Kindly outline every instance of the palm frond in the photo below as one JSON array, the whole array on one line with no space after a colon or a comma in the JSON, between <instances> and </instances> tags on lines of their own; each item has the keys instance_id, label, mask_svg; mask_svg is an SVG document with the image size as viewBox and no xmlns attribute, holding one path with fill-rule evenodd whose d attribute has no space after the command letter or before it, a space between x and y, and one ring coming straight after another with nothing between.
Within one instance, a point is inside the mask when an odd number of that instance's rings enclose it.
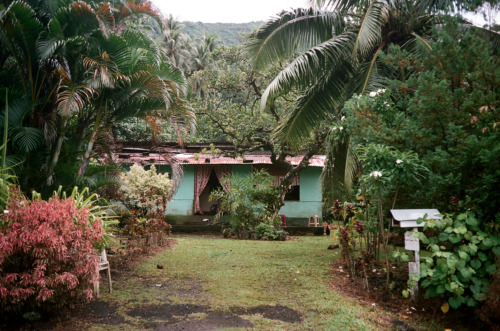
<instances>
[{"instance_id":1,"label":"palm frond","mask_svg":"<svg viewBox=\"0 0 500 331\"><path fill-rule=\"evenodd\" d=\"M253 56L254 60L254 67L261 68L279 59L287 58L292 55L303 51L330 39L336 34L343 32L344 24L343 18L336 13L327 11L318 11L310 8L308 9L296 9L292 11L284 11L280 13L278 17L269 21L254 33L250 35L247 47Z\"/></svg>"},{"instance_id":2,"label":"palm frond","mask_svg":"<svg viewBox=\"0 0 500 331\"><path fill-rule=\"evenodd\" d=\"M296 107L292 111L288 112L276 129L276 135L295 146L299 146L304 138L308 138L312 130L319 125L321 121L328 117L329 114L333 114L340 111L344 101L345 87L352 77L354 69L349 57L334 70L325 72L324 76L317 80L314 85L306 90L299 100Z\"/></svg>"},{"instance_id":3,"label":"palm frond","mask_svg":"<svg viewBox=\"0 0 500 331\"><path fill-rule=\"evenodd\" d=\"M364 94L368 87L372 76L373 76L376 71L376 67L375 65L377 61L379 53L383 48L386 45L382 43L372 57L371 61L369 63L368 69L366 73L363 85L361 92L361 94Z\"/></svg>"},{"instance_id":4,"label":"palm frond","mask_svg":"<svg viewBox=\"0 0 500 331\"><path fill-rule=\"evenodd\" d=\"M78 113L83 110L89 100L94 93L94 90L89 87L85 85L76 85L72 83L69 79L69 77L61 67L58 71L62 76L61 83L58 90L57 99L57 108L60 114L64 116L69 116L67 115Z\"/></svg>"},{"instance_id":5,"label":"palm frond","mask_svg":"<svg viewBox=\"0 0 500 331\"><path fill-rule=\"evenodd\" d=\"M353 49L353 55L357 55L358 51L363 59L371 50L374 46L379 44L381 40L381 34L382 26L387 20L387 15L386 0L375 0L370 4L365 13L361 22L356 40Z\"/></svg>"},{"instance_id":6,"label":"palm frond","mask_svg":"<svg viewBox=\"0 0 500 331\"><path fill-rule=\"evenodd\" d=\"M12 128L11 134L12 136L12 141L15 147L25 153L28 153L40 147L44 143L45 139L44 132L38 128L30 127L19 127L15 128Z\"/></svg>"},{"instance_id":7,"label":"palm frond","mask_svg":"<svg viewBox=\"0 0 500 331\"><path fill-rule=\"evenodd\" d=\"M269 85L264 92L261 99L261 109L265 108L268 99L280 94L289 92L292 88L307 88L315 83L316 77L324 75L325 71L333 70L346 60L350 58L350 50L354 42L355 34L350 32L335 37L307 51L298 57L293 61L283 70L275 78Z\"/></svg>"}]
</instances>

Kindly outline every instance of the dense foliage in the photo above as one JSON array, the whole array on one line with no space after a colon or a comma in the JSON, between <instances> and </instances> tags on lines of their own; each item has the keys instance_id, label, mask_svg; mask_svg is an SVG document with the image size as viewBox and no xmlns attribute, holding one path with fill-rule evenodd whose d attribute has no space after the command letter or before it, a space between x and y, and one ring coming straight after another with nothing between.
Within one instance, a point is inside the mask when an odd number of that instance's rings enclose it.
<instances>
[{"instance_id":1,"label":"dense foliage","mask_svg":"<svg viewBox=\"0 0 500 331\"><path fill-rule=\"evenodd\" d=\"M489 280L497 270L496 260L500 255L500 237L492 236L480 230L480 223L473 212L466 212L453 218L448 215L441 220L430 220L426 222L424 230L428 230L428 234L418 232L413 234L428 246L431 253L431 257L422 257L421 270L422 287L426 288L426 296L433 297L444 294L452 308L457 308L464 304L470 307L476 306L480 302L487 300Z\"/></svg>"},{"instance_id":2,"label":"dense foliage","mask_svg":"<svg viewBox=\"0 0 500 331\"><path fill-rule=\"evenodd\" d=\"M497 119L499 99L496 89L500 75L497 56L493 55L489 46L485 41L471 33L460 35L456 25L448 25L446 30L439 32L437 41L431 44L432 50L422 48L420 53L411 54L395 47L391 49L390 55L384 56L385 62L393 68L396 77L406 77L410 73L408 79L395 79L389 81L390 90L382 94L376 94L353 98L345 106L347 120L345 125L353 146L364 146L375 143L386 145L418 155L429 172L418 181L409 182L398 202L398 206L436 206L443 212L452 212L469 208L476 210L482 228L494 232L498 231L498 207L500 203L499 191L495 189L500 183L500 147L498 143L500 136ZM399 168L408 164L406 156L401 154ZM385 168L382 164L378 169L370 169L384 172Z\"/></svg>"},{"instance_id":3,"label":"dense foliage","mask_svg":"<svg viewBox=\"0 0 500 331\"><path fill-rule=\"evenodd\" d=\"M77 300L88 300L92 298L92 285L97 279L97 259L91 257L98 251L93 247L103 241L103 231L100 219L90 222L89 208L78 208L72 198L65 199L53 198L48 201L36 200L30 202L14 193L8 207L9 212L1 217L0 228L0 310L4 317L33 312L37 314L53 312L60 308L73 304Z\"/></svg>"},{"instance_id":4,"label":"dense foliage","mask_svg":"<svg viewBox=\"0 0 500 331\"><path fill-rule=\"evenodd\" d=\"M271 184L273 179L266 171L257 171L250 175L241 177L226 178L223 180L231 180L231 185L229 190L220 189L211 193L210 200L218 203L219 205L217 217L220 217L227 212L229 212L229 221L228 226L224 231L225 236L241 238L246 239L250 238L259 239L263 238L270 239L284 239L286 235L282 230L278 230L277 227L281 222L278 218L274 218L272 209L270 207L276 198L277 192L277 187Z\"/></svg>"},{"instance_id":5,"label":"dense foliage","mask_svg":"<svg viewBox=\"0 0 500 331\"><path fill-rule=\"evenodd\" d=\"M498 110L499 102L497 90L499 75L498 58L488 43L480 36L471 32L465 33L453 22L436 32L435 41L413 53L393 45L387 54L380 55L384 65L392 70L391 79L387 80L388 89L381 89L362 96L356 95L344 105L343 119L333 125L331 138L343 143L348 142L356 160L355 176L358 193L364 203L364 213L358 213L352 222L362 221L367 227L378 233L373 242L380 242L385 250L386 268L390 265L389 255L407 260L407 256L396 252L392 254L387 249L387 230L390 226L389 208L423 208L436 207L442 212L455 214L426 224L425 233L416 234L432 255L423 259L421 275L414 276L426 290L426 296L444 296L453 309L463 305L474 306L488 298L488 284L497 268L500 199L496 188L500 185L500 154L498 122ZM345 229L355 236L354 223ZM369 260L362 251L361 258L365 261ZM378 229L372 225L377 219L379 224Z\"/></svg>"},{"instance_id":6,"label":"dense foliage","mask_svg":"<svg viewBox=\"0 0 500 331\"><path fill-rule=\"evenodd\" d=\"M163 30L163 23L149 2L138 0L125 3L121 1L63 1L51 2L50 6L38 1L19 1L1 2L0 43L2 50L0 56L0 90L7 88L10 102L8 118L9 130L7 146L8 163L15 166L21 187L26 191L36 190L46 194L61 184L70 189L77 183L82 183L87 176L96 188L100 183L109 183L113 178L98 173L96 148L104 149L113 141L114 125L130 117L147 115L169 119L174 123L193 121L193 115L185 108L181 98L186 92L186 82L181 72L171 64L156 42L142 30L137 18L146 16L151 18L159 29ZM1 109L0 118L5 119L5 109ZM0 98L3 105L5 93Z\"/></svg>"}]
</instances>

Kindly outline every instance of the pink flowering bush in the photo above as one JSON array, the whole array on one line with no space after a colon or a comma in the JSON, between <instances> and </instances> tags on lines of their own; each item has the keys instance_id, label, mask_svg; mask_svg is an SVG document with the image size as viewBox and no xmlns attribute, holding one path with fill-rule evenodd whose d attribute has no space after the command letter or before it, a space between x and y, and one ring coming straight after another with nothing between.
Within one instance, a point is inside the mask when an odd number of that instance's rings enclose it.
<instances>
[{"instance_id":1,"label":"pink flowering bush","mask_svg":"<svg viewBox=\"0 0 500 331\"><path fill-rule=\"evenodd\" d=\"M0 224L0 315L15 315L33 311L38 312L48 312L67 305L72 305L75 300L88 300L92 298L92 286L96 279L97 258L90 257L97 252L93 246L103 241L103 232L101 222L97 220L90 224L88 208L78 209L72 199L53 198L48 201L37 200L31 201L16 197L7 207L9 213L1 217Z\"/></svg>"}]
</instances>

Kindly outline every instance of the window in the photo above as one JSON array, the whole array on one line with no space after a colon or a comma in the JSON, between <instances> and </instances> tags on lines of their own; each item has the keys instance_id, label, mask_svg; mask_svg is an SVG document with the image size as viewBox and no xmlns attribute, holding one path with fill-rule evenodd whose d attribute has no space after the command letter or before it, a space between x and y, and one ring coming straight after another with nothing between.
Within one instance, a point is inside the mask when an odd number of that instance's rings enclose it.
<instances>
[{"instance_id":1,"label":"window","mask_svg":"<svg viewBox=\"0 0 500 331\"><path fill-rule=\"evenodd\" d=\"M290 189L288 191L285 196L285 201L300 201L300 186L298 185L292 185Z\"/></svg>"}]
</instances>

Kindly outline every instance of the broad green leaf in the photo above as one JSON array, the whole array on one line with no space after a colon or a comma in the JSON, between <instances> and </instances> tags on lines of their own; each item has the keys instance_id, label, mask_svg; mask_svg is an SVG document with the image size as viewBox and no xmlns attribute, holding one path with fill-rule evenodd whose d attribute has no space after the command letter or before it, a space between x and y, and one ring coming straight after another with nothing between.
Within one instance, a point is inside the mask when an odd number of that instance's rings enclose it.
<instances>
[{"instance_id":1,"label":"broad green leaf","mask_svg":"<svg viewBox=\"0 0 500 331\"><path fill-rule=\"evenodd\" d=\"M439 235L439 240L442 241L447 241L448 239L448 234L443 232L442 231Z\"/></svg>"},{"instance_id":2,"label":"broad green leaf","mask_svg":"<svg viewBox=\"0 0 500 331\"><path fill-rule=\"evenodd\" d=\"M459 243L461 240L462 239L460 235L458 234L450 234L449 237L449 241L454 244Z\"/></svg>"},{"instance_id":3,"label":"broad green leaf","mask_svg":"<svg viewBox=\"0 0 500 331\"><path fill-rule=\"evenodd\" d=\"M436 293L439 294L441 294L445 292L445 286L441 285L438 285L436 289Z\"/></svg>"},{"instance_id":4,"label":"broad green leaf","mask_svg":"<svg viewBox=\"0 0 500 331\"><path fill-rule=\"evenodd\" d=\"M446 233L453 233L453 228L452 227L448 227L443 231Z\"/></svg>"},{"instance_id":5,"label":"broad green leaf","mask_svg":"<svg viewBox=\"0 0 500 331\"><path fill-rule=\"evenodd\" d=\"M490 274L496 271L496 265L494 264L492 264L487 267L486 268L486 273Z\"/></svg>"},{"instance_id":6,"label":"broad green leaf","mask_svg":"<svg viewBox=\"0 0 500 331\"><path fill-rule=\"evenodd\" d=\"M470 226L474 228L477 228L478 224L478 222L476 218L474 217L468 217L466 221L466 223Z\"/></svg>"},{"instance_id":7,"label":"broad green leaf","mask_svg":"<svg viewBox=\"0 0 500 331\"><path fill-rule=\"evenodd\" d=\"M469 254L467 254L467 253L463 251L459 251L458 254L460 259L468 261L470 258Z\"/></svg>"},{"instance_id":8,"label":"broad green leaf","mask_svg":"<svg viewBox=\"0 0 500 331\"><path fill-rule=\"evenodd\" d=\"M485 238L482 242L480 246L483 249L491 248L494 244L493 240L490 238Z\"/></svg>"},{"instance_id":9,"label":"broad green leaf","mask_svg":"<svg viewBox=\"0 0 500 331\"><path fill-rule=\"evenodd\" d=\"M476 285L472 285L470 286L470 290L471 290L473 294L479 293L481 292L480 287L481 286L474 284Z\"/></svg>"},{"instance_id":10,"label":"broad green leaf","mask_svg":"<svg viewBox=\"0 0 500 331\"><path fill-rule=\"evenodd\" d=\"M462 297L450 297L448 301L450 305L452 308L457 309L464 303L465 299Z\"/></svg>"},{"instance_id":11,"label":"broad green leaf","mask_svg":"<svg viewBox=\"0 0 500 331\"><path fill-rule=\"evenodd\" d=\"M494 246L492 250L493 252L496 256L500 256L500 246Z\"/></svg>"},{"instance_id":12,"label":"broad green leaf","mask_svg":"<svg viewBox=\"0 0 500 331\"><path fill-rule=\"evenodd\" d=\"M470 297L469 296L466 300L466 302L467 306L471 307L475 307L477 305L477 301Z\"/></svg>"},{"instance_id":13,"label":"broad green leaf","mask_svg":"<svg viewBox=\"0 0 500 331\"><path fill-rule=\"evenodd\" d=\"M483 262L488 260L488 259L487 255L483 252L480 252L476 255L478 255L479 260L483 261ZM495 249L494 247L493 252Z\"/></svg>"},{"instance_id":14,"label":"broad green leaf","mask_svg":"<svg viewBox=\"0 0 500 331\"><path fill-rule=\"evenodd\" d=\"M482 301L486 300L487 296L487 294L485 293L476 293L472 296L478 301Z\"/></svg>"},{"instance_id":15,"label":"broad green leaf","mask_svg":"<svg viewBox=\"0 0 500 331\"><path fill-rule=\"evenodd\" d=\"M426 292L426 294L432 297L436 297L438 295L437 288L436 286L429 286Z\"/></svg>"},{"instance_id":16,"label":"broad green leaf","mask_svg":"<svg viewBox=\"0 0 500 331\"><path fill-rule=\"evenodd\" d=\"M457 268L461 275L466 279L470 279L470 278L472 275L472 271L468 268Z\"/></svg>"},{"instance_id":17,"label":"broad green leaf","mask_svg":"<svg viewBox=\"0 0 500 331\"><path fill-rule=\"evenodd\" d=\"M425 288L429 287L432 283L432 280L430 279L426 279L422 282L421 286L424 288Z\"/></svg>"},{"instance_id":18,"label":"broad green leaf","mask_svg":"<svg viewBox=\"0 0 500 331\"><path fill-rule=\"evenodd\" d=\"M472 267L473 268L477 270L481 267L482 264L481 263L478 259L475 259L471 261L470 264Z\"/></svg>"}]
</instances>

